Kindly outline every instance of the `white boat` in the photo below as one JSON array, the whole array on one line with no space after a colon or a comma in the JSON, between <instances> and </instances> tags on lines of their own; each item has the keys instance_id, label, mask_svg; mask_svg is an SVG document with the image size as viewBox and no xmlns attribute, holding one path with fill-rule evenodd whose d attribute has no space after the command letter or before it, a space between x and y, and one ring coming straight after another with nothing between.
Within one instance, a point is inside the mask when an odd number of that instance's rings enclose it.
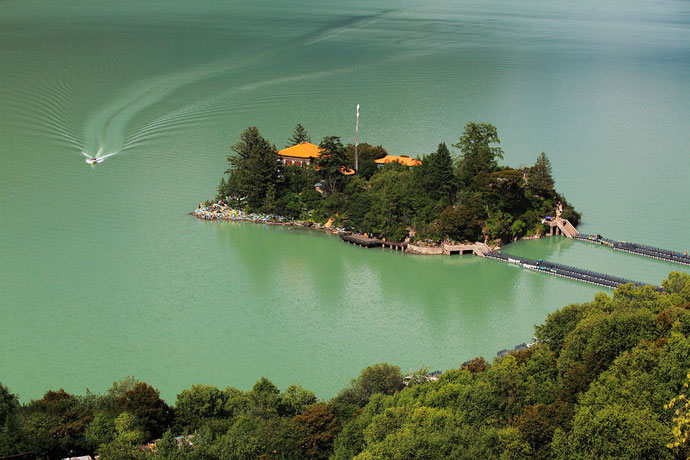
<instances>
[{"instance_id":1,"label":"white boat","mask_svg":"<svg viewBox=\"0 0 690 460\"><path fill-rule=\"evenodd\" d=\"M106 155L102 156L92 156L86 153L87 152L82 152L83 155L87 157L85 161L87 163L93 165L102 163L104 160L111 156L115 155L117 152L110 153Z\"/></svg>"}]
</instances>

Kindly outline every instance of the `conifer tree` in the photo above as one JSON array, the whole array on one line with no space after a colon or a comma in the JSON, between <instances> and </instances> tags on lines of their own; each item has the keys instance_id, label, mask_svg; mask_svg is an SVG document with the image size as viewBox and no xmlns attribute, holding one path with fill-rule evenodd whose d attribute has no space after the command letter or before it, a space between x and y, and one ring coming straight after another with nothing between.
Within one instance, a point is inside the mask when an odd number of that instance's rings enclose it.
<instances>
[{"instance_id":1,"label":"conifer tree","mask_svg":"<svg viewBox=\"0 0 690 460\"><path fill-rule=\"evenodd\" d=\"M465 186L469 186L476 175L480 172L493 172L497 167L497 158L503 159L503 150L499 147L490 146L493 144L500 144L496 127L487 123L477 123L471 122L466 125L458 143L452 145L454 147L460 149L462 153L458 166L458 171L457 173L461 183Z\"/></svg>"},{"instance_id":2,"label":"conifer tree","mask_svg":"<svg viewBox=\"0 0 690 460\"><path fill-rule=\"evenodd\" d=\"M311 142L311 138L308 134L306 130L301 124L297 124L293 132L292 137L288 141L287 147L289 147L303 143Z\"/></svg>"},{"instance_id":3,"label":"conifer tree","mask_svg":"<svg viewBox=\"0 0 690 460\"><path fill-rule=\"evenodd\" d=\"M550 161L543 151L539 156L534 166L529 170L529 185L535 190L539 192L550 192L554 190L554 180L552 176L552 169Z\"/></svg>"},{"instance_id":4,"label":"conifer tree","mask_svg":"<svg viewBox=\"0 0 690 460\"><path fill-rule=\"evenodd\" d=\"M418 171L421 176L421 180L425 190L433 200L441 200L445 203L449 203L452 199L456 191L455 177L453 171L453 161L445 142L438 145L437 151L427 156L423 161L421 166Z\"/></svg>"},{"instance_id":5,"label":"conifer tree","mask_svg":"<svg viewBox=\"0 0 690 460\"><path fill-rule=\"evenodd\" d=\"M323 139L319 146L323 153L321 154L316 163L319 169L319 174L324 183L324 187L328 194L333 193L340 192L344 189L345 180L342 169L346 163L345 149L339 137L335 136L328 136Z\"/></svg>"},{"instance_id":6,"label":"conifer tree","mask_svg":"<svg viewBox=\"0 0 690 460\"><path fill-rule=\"evenodd\" d=\"M241 134L241 141L231 149L237 154L228 156L229 168L226 172L228 176L228 180L220 183L219 193L227 195L233 195L247 198L247 203L251 209L257 210L263 207L268 192L272 187L274 191L280 176L280 163L276 154L276 148L263 138L256 127L251 126Z\"/></svg>"}]
</instances>

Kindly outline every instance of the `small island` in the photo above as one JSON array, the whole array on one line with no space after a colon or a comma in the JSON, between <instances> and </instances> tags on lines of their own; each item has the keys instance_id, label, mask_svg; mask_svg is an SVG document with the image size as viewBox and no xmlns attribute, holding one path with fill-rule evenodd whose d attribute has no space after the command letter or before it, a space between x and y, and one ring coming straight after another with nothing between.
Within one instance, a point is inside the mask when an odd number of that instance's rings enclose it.
<instances>
[{"instance_id":1,"label":"small island","mask_svg":"<svg viewBox=\"0 0 690 460\"><path fill-rule=\"evenodd\" d=\"M490 124L470 122L465 127L457 143L451 145L460 152L453 155L445 143L440 143L434 152L413 157L389 155L385 148L364 143L343 145L338 136L325 136L318 146L313 144L305 128L298 124L284 149L279 150L261 135L256 127L246 128L228 159L229 166L219 184L216 197L200 205L192 214L200 218L291 224L362 234L386 241L412 243L422 246L438 246L444 242L482 242L495 246L522 238L543 236L548 228L542 220L556 211L575 226L580 222L580 215L555 188L550 161L544 152L539 154L533 166L514 168L498 164L504 157L496 127Z\"/></svg>"}]
</instances>

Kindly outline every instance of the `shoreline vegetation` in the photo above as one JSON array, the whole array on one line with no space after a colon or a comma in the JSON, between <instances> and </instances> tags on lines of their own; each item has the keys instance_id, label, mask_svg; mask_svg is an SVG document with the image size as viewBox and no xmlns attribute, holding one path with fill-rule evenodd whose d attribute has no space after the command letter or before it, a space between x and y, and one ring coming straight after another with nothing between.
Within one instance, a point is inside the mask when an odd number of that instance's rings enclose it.
<instances>
[{"instance_id":1,"label":"shoreline vegetation","mask_svg":"<svg viewBox=\"0 0 690 460\"><path fill-rule=\"evenodd\" d=\"M367 367L332 399L324 400L297 384L281 390L264 376L249 391L198 384L179 392L173 406L162 400L154 387L131 377L113 384L105 394L72 395L63 390L49 391L40 399L20 403L19 398L0 382L0 460L56 459L99 454L101 460L163 460L304 459L361 460L460 459L553 460L602 458L680 460L688 457L689 410L690 326L690 275L673 271L663 283L664 294L649 287L620 286L612 295L597 292L592 301L566 306L548 315L544 323L535 327L535 337L531 345L501 351L491 363L480 356L441 373L423 369L405 376L398 367L384 363Z\"/></svg>"},{"instance_id":2,"label":"shoreline vegetation","mask_svg":"<svg viewBox=\"0 0 690 460\"><path fill-rule=\"evenodd\" d=\"M354 175L355 145L342 145L338 136L325 136L318 147L312 144L306 129L298 124L286 146L311 146L316 153L310 157L291 158L288 149L280 151L260 134L256 127L250 127L241 134L240 141L232 149L235 154L227 157L229 166L219 184L216 197L201 204L191 214L203 220L228 220L307 227L335 233L347 232L366 235L385 241L427 247L440 247L447 243L482 242L494 247L523 238L539 238L547 232L542 219L554 213L560 203L562 207L562 216L576 226L580 221L580 215L555 188L551 165L545 153L541 153L533 166L514 169L497 163L504 155L496 129L492 124L471 122L466 125L457 143L451 146L459 150L459 155L453 154L444 143L439 144L436 151L413 159L407 156L392 157L383 147L362 143L357 148L359 170Z\"/></svg>"}]
</instances>

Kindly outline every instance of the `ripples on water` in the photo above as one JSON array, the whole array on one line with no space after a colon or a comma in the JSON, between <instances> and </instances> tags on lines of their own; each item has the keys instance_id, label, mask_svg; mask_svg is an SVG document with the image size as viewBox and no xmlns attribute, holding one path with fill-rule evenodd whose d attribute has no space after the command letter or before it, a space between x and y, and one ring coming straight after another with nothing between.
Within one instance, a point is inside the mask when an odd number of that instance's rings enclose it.
<instances>
[{"instance_id":1,"label":"ripples on water","mask_svg":"<svg viewBox=\"0 0 690 460\"><path fill-rule=\"evenodd\" d=\"M547 313L569 302L590 300L597 288L472 258L425 258L347 247L332 238L277 228L199 222L186 215L197 203L213 194L230 148L244 128L254 124L280 147L297 122L307 126L314 140L335 133L352 143L354 104L362 103L360 140L386 146L392 154L416 155L434 150L438 142L454 143L467 120L490 121L499 127L508 165L531 165L540 151L548 152L561 190L584 214L583 231L684 250L690 221L688 144L690 44L687 4L675 2L630 4L505 2L332 4L314 2L245 4L169 2L163 11L155 3L63 2L0 2L0 271L0 359L3 382L27 400L50 388L103 390L113 380L132 373L160 388L167 399L194 382L248 387L264 374L283 387L297 381L325 397L333 394L369 363L388 361L408 367L448 368L528 339ZM509 251L655 283L677 267L572 241L553 239L515 244ZM122 152L95 169L84 166L80 151Z\"/></svg>"}]
</instances>

